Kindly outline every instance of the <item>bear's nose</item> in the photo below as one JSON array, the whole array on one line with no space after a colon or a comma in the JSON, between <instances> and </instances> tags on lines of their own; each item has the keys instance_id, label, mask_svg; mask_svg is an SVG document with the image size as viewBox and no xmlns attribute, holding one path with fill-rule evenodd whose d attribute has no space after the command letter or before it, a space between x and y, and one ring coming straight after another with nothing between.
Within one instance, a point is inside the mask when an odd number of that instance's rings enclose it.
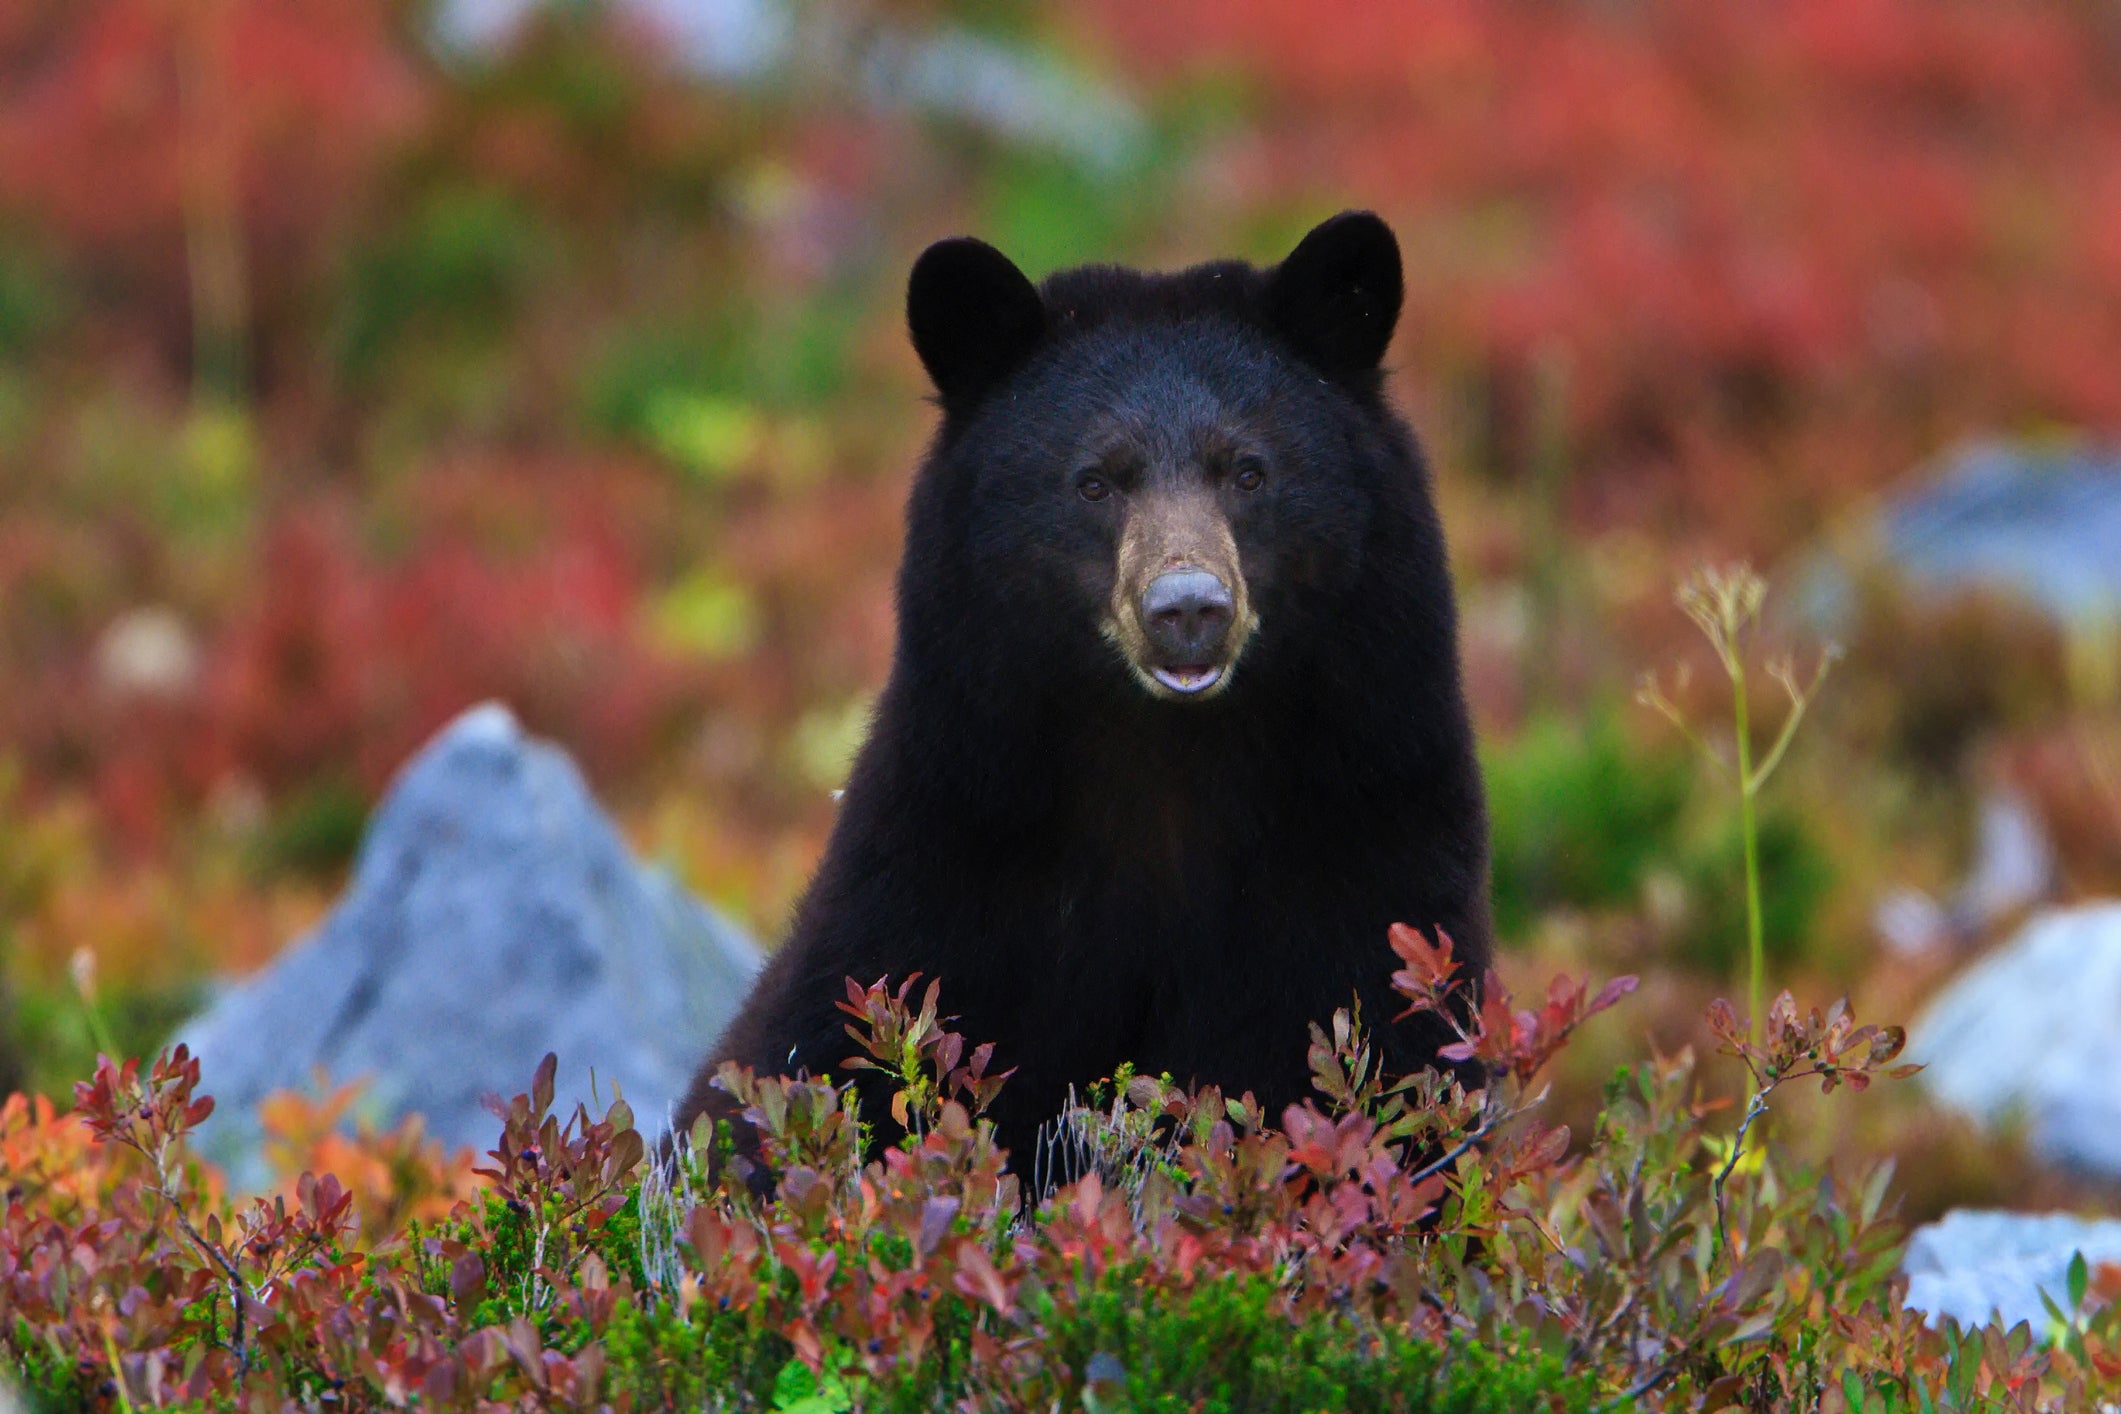
<instances>
[{"instance_id":1,"label":"bear's nose","mask_svg":"<svg viewBox=\"0 0 2121 1414\"><path fill-rule=\"evenodd\" d=\"M1192 567L1166 571L1150 583L1141 601L1141 616L1147 638L1168 665L1202 666L1218 661L1233 618L1231 593L1214 573Z\"/></svg>"}]
</instances>

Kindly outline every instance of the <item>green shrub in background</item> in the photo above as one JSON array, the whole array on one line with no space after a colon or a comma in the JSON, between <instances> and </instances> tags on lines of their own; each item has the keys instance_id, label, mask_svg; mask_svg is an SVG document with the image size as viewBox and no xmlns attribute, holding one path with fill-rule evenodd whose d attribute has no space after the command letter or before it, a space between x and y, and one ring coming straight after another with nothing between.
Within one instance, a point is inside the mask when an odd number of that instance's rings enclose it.
<instances>
[{"instance_id":1,"label":"green shrub in background","mask_svg":"<svg viewBox=\"0 0 2121 1414\"><path fill-rule=\"evenodd\" d=\"M1679 589L1678 604L1705 633L1733 689L1734 730L1730 747L1709 741L1651 676L1637 697L1679 728L1679 739L1660 746L1636 743L1610 711L1593 711L1579 722L1550 716L1533 719L1512 741L1484 752L1493 845L1493 891L1496 920L1504 935L1522 935L1547 909L1639 907L1653 872L1679 884L1677 931L1670 937L1677 959L1712 976L1731 976L1744 965L1754 1016L1764 1013L1764 967L1800 959L1837 878L1830 856L1805 814L1760 798L1839 651L1829 645L1807 682L1787 659L1769 662L1765 673L1789 699L1777 732L1763 744L1752 737L1746 656L1768 586L1757 574L1741 565L1698 572ZM1685 746L1711 766L1698 793Z\"/></svg>"},{"instance_id":2,"label":"green shrub in background","mask_svg":"<svg viewBox=\"0 0 2121 1414\"><path fill-rule=\"evenodd\" d=\"M1616 713L1606 709L1577 719L1549 715L1532 720L1512 739L1482 752L1492 830L1494 907L1497 926L1506 937L1521 937L1549 908L1634 906L1650 868L1676 855L1675 833L1692 788L1692 770L1683 752L1645 747L1632 740Z\"/></svg>"},{"instance_id":3,"label":"green shrub in background","mask_svg":"<svg viewBox=\"0 0 2121 1414\"><path fill-rule=\"evenodd\" d=\"M1639 742L1612 711L1597 711L1579 720L1549 716L1534 719L1512 738L1483 749L1493 844L1493 897L1497 927L1506 938L1523 938L1550 909L1629 910L1644 907L1647 885L1659 878L1678 885L1676 917L1666 938L1674 960L1708 976L1731 978L1748 961L1743 821L1724 791L1706 789L1679 745ZM1838 879L1830 853L1800 805L1763 805L1757 822L1764 953L1780 967L1802 959Z\"/></svg>"},{"instance_id":4,"label":"green shrub in background","mask_svg":"<svg viewBox=\"0 0 2121 1414\"><path fill-rule=\"evenodd\" d=\"M725 404L754 414L814 410L840 396L848 385L854 322L843 302L826 297L779 303L770 309L702 307L620 328L607 339L581 376L578 395L580 417L596 432L660 448L667 406L680 400Z\"/></svg>"},{"instance_id":5,"label":"green shrub in background","mask_svg":"<svg viewBox=\"0 0 2121 1414\"><path fill-rule=\"evenodd\" d=\"M414 346L430 353L437 343L469 356L505 343L542 267L551 259L556 238L542 227L535 212L505 191L483 185L443 188L428 194L409 219L357 253L342 274L336 349L340 370L356 384L375 378L395 355Z\"/></svg>"},{"instance_id":6,"label":"green shrub in background","mask_svg":"<svg viewBox=\"0 0 2121 1414\"><path fill-rule=\"evenodd\" d=\"M342 777L325 777L297 786L286 801L272 812L250 847L250 865L258 877L298 874L329 876L348 867L354 859L367 824L368 804L357 783Z\"/></svg>"},{"instance_id":7,"label":"green shrub in background","mask_svg":"<svg viewBox=\"0 0 2121 1414\"><path fill-rule=\"evenodd\" d=\"M48 268L48 262L0 233L0 365L25 356L62 321L65 297L62 287Z\"/></svg>"},{"instance_id":8,"label":"green shrub in background","mask_svg":"<svg viewBox=\"0 0 2121 1414\"><path fill-rule=\"evenodd\" d=\"M184 1020L195 1013L205 999L206 987L197 981L162 985L114 983L98 988L92 1013L73 984L63 979L55 982L12 981L0 985L0 1002L9 1003L0 1020L0 1049L14 1047L20 1087L29 1093L64 1094L75 1078L92 1068L99 1053L148 1054L158 1049ZM5 939L0 936L0 967L7 963Z\"/></svg>"},{"instance_id":9,"label":"green shrub in background","mask_svg":"<svg viewBox=\"0 0 2121 1414\"><path fill-rule=\"evenodd\" d=\"M1684 915L1677 932L1675 958L1704 973L1719 978L1736 976L1747 960L1747 909L1742 826L1735 812L1726 812L1708 829L1690 840L1677 862L1677 876L1684 887ZM1820 915L1838 879L1831 857L1802 812L1788 807L1764 808L1757 823L1764 959L1779 969L1803 960L1809 943L1817 936Z\"/></svg>"}]
</instances>

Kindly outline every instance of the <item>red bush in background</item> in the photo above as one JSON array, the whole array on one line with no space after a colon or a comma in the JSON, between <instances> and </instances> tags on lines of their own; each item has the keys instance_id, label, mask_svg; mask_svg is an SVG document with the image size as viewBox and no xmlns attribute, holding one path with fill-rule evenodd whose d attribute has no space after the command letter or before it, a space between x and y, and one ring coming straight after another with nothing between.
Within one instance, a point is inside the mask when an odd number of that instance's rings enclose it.
<instances>
[{"instance_id":1,"label":"red bush in background","mask_svg":"<svg viewBox=\"0 0 2121 1414\"><path fill-rule=\"evenodd\" d=\"M487 697L506 700L533 730L565 740L594 776L628 779L671 752L673 732L701 711L702 675L656 652L638 629L640 581L616 535L591 523L571 523L520 556L501 557L463 540L435 539L394 562L362 550L346 516L314 510L288 515L264 532L253 595L204 647L197 684L168 697L129 693L97 680L87 657L15 705L17 742L35 778L62 778L84 769L119 833L141 845L157 843L164 829L230 781L261 790L272 800L318 781L345 781L371 797L422 741L454 714Z\"/></svg>"},{"instance_id":2,"label":"red bush in background","mask_svg":"<svg viewBox=\"0 0 2121 1414\"><path fill-rule=\"evenodd\" d=\"M420 61L402 46L397 7L364 0L114 0L87 6L64 0L20 0L0 21L0 212L33 213L36 233L64 250L83 276L130 297L120 333L149 335L168 348L184 348L186 324L156 325L217 297L200 283L201 243L226 240L257 279L235 299L283 313L385 163L420 122L425 93Z\"/></svg>"},{"instance_id":3,"label":"red bush in background","mask_svg":"<svg viewBox=\"0 0 2121 1414\"><path fill-rule=\"evenodd\" d=\"M1292 0L1184 0L1149 7L1101 0L1090 8L1110 55L1143 77L1202 71L1238 72L1258 105L1223 161L1247 202L1374 203L1401 224L1408 248L1409 317L1398 355L1428 379L1471 386L1490 417L1510 414L1530 361L1549 348L1568 356L1573 450L1610 511L1642 510L1669 497L1726 534L1774 549L1852 491L1875 487L1965 432L2053 420L2111 430L2121 423L2121 369L2109 355L2121 328L2121 35L2084 6L1833 0L1771 6L1486 4L1473 0L1321 10ZM1502 461L1525 433L1502 427Z\"/></svg>"},{"instance_id":4,"label":"red bush in background","mask_svg":"<svg viewBox=\"0 0 2121 1414\"><path fill-rule=\"evenodd\" d=\"M503 697L538 728L571 742L593 770L635 770L669 741L662 730L684 691L683 672L653 656L634 636L637 579L614 537L589 526L569 526L553 543L512 562L498 562L457 541L426 545L398 565L365 566L332 521L315 517L288 521L270 533L265 549L264 593L217 646L209 698L232 759L269 786L286 786L348 762L373 787L448 717L485 696Z\"/></svg>"}]
</instances>

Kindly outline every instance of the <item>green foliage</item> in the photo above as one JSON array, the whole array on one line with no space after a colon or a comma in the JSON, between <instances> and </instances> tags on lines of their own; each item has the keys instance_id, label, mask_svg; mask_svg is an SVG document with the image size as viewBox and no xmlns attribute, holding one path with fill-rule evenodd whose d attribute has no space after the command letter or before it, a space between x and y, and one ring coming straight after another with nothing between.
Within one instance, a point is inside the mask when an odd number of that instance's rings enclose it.
<instances>
[{"instance_id":1,"label":"green foliage","mask_svg":"<svg viewBox=\"0 0 2121 1414\"><path fill-rule=\"evenodd\" d=\"M38 340L48 335L63 318L64 293L44 262L15 243L5 240L5 232L0 230L0 366L29 352Z\"/></svg>"},{"instance_id":2,"label":"green foliage","mask_svg":"<svg viewBox=\"0 0 2121 1414\"><path fill-rule=\"evenodd\" d=\"M178 1025L198 1010L204 996L204 985L192 981L162 985L119 981L98 986L92 1014L73 985L63 980L49 983L14 983L7 1038L17 1049L23 1065L22 1087L31 1093L63 1093L77 1076L92 1068L99 1052L114 1048L121 1054L147 1055L159 1049Z\"/></svg>"},{"instance_id":3,"label":"green foliage","mask_svg":"<svg viewBox=\"0 0 2121 1414\"><path fill-rule=\"evenodd\" d=\"M710 1399L720 1399L727 1408L769 1408L779 1374L792 1358L792 1347L782 1335L758 1327L739 1311L718 1306L710 1312L681 1315L674 1303L642 1302L619 1306L603 1340L610 1359L611 1393L631 1397L642 1407L690 1409L711 1408Z\"/></svg>"},{"instance_id":4,"label":"green foliage","mask_svg":"<svg viewBox=\"0 0 2121 1414\"><path fill-rule=\"evenodd\" d=\"M1501 1356L1462 1341L1438 1346L1389 1327L1326 1310L1291 1324L1274 1283L1255 1275L1206 1276L1193 1288L1154 1298L1155 1272L1124 1266L1108 1270L1081 1300L1064 1310L1052 1304L1042 1339L1050 1393L1087 1409L1109 1411L1405 1411L1409 1414L1482 1414L1538 1408L1579 1411L1594 1406L1594 1387L1548 1354L1512 1352ZM739 1306L699 1303L683 1318L668 1304L622 1308L604 1337L613 1389L653 1407L697 1407L704 1392L715 1391L728 1406L804 1414L935 1409L980 1396L979 1372L968 1359L968 1336L981 1325L978 1303L952 1293L934 1307L935 1335L922 1358L879 1375L863 1374L852 1350L828 1348L821 1374L794 1357L787 1341L760 1331L754 1318ZM1025 1405L1038 1407L1033 1389L1017 1389Z\"/></svg>"},{"instance_id":5,"label":"green foliage","mask_svg":"<svg viewBox=\"0 0 2121 1414\"><path fill-rule=\"evenodd\" d=\"M1259 1276L1207 1280L1174 1301L1142 1301L1135 1271L1115 1269L1049 1337L1052 1350L1079 1381L1085 1409L1146 1414L1336 1411L1358 1414L1503 1414L1538 1408L1578 1411L1593 1407L1594 1391L1587 1381L1569 1378L1558 1359L1543 1355L1497 1355L1475 1345L1453 1343L1440 1346L1326 1311L1292 1324L1280 1313L1279 1293Z\"/></svg>"},{"instance_id":6,"label":"green foliage","mask_svg":"<svg viewBox=\"0 0 2121 1414\"><path fill-rule=\"evenodd\" d=\"M369 814L365 795L350 781L326 777L303 785L274 813L255 843L255 865L261 873L324 873L344 868L353 859Z\"/></svg>"},{"instance_id":7,"label":"green foliage","mask_svg":"<svg viewBox=\"0 0 2121 1414\"><path fill-rule=\"evenodd\" d=\"M1523 936L1549 908L1620 909L1641 907L1647 882L1661 876L1680 885L1680 913L1672 940L1674 959L1709 976L1730 977L1746 961L1747 917L1743 824L1733 803L1698 790L1683 752L1637 741L1611 712L1597 712L1580 722L1544 716L1482 755L1492 821L1493 895L1497 926L1505 936ZM1779 967L1801 959L1839 875L1809 816L1796 807L1778 803L1762 806L1757 822L1764 952Z\"/></svg>"},{"instance_id":8,"label":"green foliage","mask_svg":"<svg viewBox=\"0 0 2121 1414\"><path fill-rule=\"evenodd\" d=\"M1765 959L1779 968L1801 960L1808 940L1816 937L1819 914L1839 879L1834 863L1807 816L1794 808L1763 808L1758 821L1758 866L1761 884L1762 933ZM1732 813L1704 838L1692 843L1678 865L1686 889L1687 915L1678 936L1678 956L1708 976L1734 976L1746 958L1747 903L1744 888L1744 843L1740 820Z\"/></svg>"},{"instance_id":9,"label":"green foliage","mask_svg":"<svg viewBox=\"0 0 2121 1414\"><path fill-rule=\"evenodd\" d=\"M63 1349L39 1340L37 1331L24 1319L18 1316L0 1368L0 1377L12 1378L37 1414L58 1414L62 1411L86 1410L93 1407L81 1364L66 1357Z\"/></svg>"},{"instance_id":10,"label":"green foliage","mask_svg":"<svg viewBox=\"0 0 2121 1414\"><path fill-rule=\"evenodd\" d=\"M1064 155L1021 151L1003 157L992 176L982 227L992 242L1035 278L1062 267L1108 257L1111 251L1125 248L1130 215L1124 186Z\"/></svg>"},{"instance_id":11,"label":"green foliage","mask_svg":"<svg viewBox=\"0 0 2121 1414\"><path fill-rule=\"evenodd\" d=\"M337 349L341 369L356 382L375 376L398 349L438 342L471 350L501 340L550 251L533 212L505 191L486 186L443 187L428 194L407 221L359 251L343 276Z\"/></svg>"},{"instance_id":12,"label":"green foliage","mask_svg":"<svg viewBox=\"0 0 2121 1414\"><path fill-rule=\"evenodd\" d=\"M1492 835L1494 908L1498 926L1505 936L1521 936L1543 911L1558 906L1585 908L1634 904L1650 867L1671 857L1677 824L1690 793L1690 773L1683 755L1637 745L1613 712L1597 712L1577 721L1553 715L1536 718L1505 743L1489 745L1483 754Z\"/></svg>"},{"instance_id":13,"label":"green foliage","mask_svg":"<svg viewBox=\"0 0 2121 1414\"><path fill-rule=\"evenodd\" d=\"M620 329L585 370L579 391L583 417L595 430L640 442L709 472L738 461L759 434L755 420L770 410L813 409L839 394L846 384L853 326L844 303L830 296L761 308L745 306L689 309L680 322L658 321ZM717 425L707 434L687 430L701 418L712 418Z\"/></svg>"}]
</instances>

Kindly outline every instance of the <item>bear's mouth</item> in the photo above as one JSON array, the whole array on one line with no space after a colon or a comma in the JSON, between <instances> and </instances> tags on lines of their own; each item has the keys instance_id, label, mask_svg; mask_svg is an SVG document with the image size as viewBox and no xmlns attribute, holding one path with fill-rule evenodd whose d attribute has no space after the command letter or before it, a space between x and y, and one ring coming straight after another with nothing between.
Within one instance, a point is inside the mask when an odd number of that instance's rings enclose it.
<instances>
[{"instance_id":1,"label":"bear's mouth","mask_svg":"<svg viewBox=\"0 0 2121 1414\"><path fill-rule=\"evenodd\" d=\"M1172 692L1187 696L1197 695L1213 689L1223 678L1225 670L1220 664L1170 667L1151 667L1150 675L1161 685Z\"/></svg>"}]
</instances>

